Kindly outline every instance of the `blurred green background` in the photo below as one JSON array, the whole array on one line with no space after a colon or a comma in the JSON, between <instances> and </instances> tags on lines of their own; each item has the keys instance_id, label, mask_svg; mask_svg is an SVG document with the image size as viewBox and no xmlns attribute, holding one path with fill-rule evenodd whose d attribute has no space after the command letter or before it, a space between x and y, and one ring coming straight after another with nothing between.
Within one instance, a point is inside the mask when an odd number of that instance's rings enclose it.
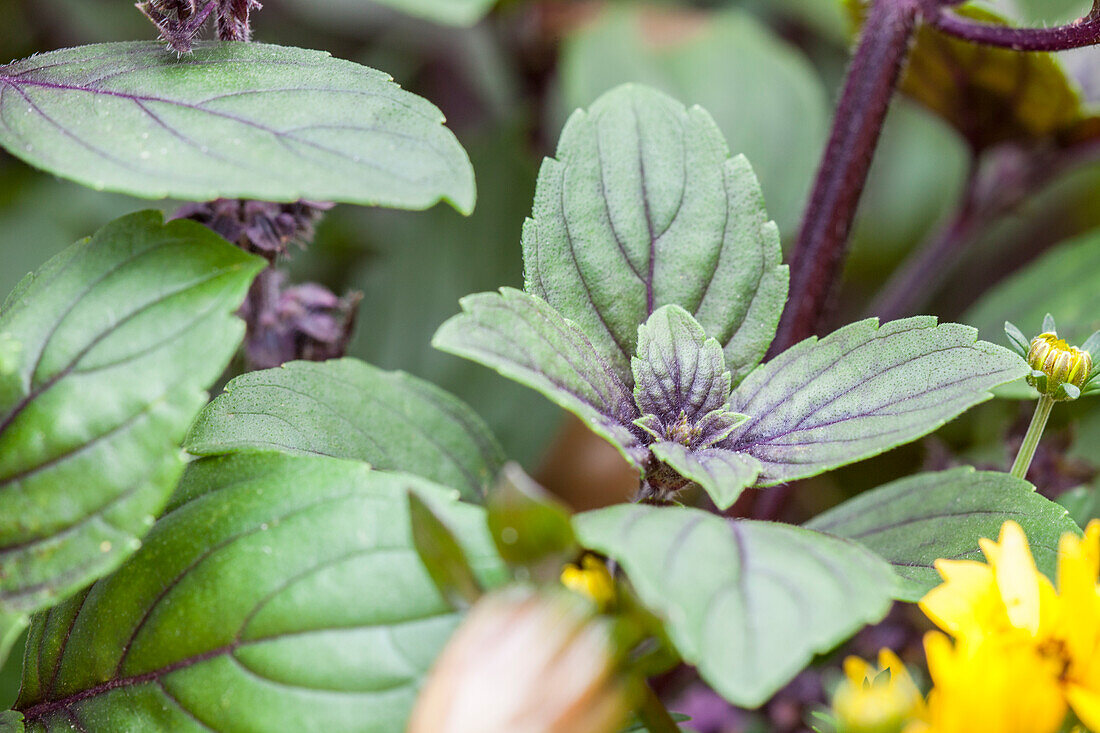
<instances>
[{"instance_id":1,"label":"blurred green background","mask_svg":"<svg viewBox=\"0 0 1100 733\"><path fill-rule=\"evenodd\" d=\"M443 0L443 21L475 23L456 26L403 14L395 5L432 13L433 0L266 0L254 23L255 40L321 49L387 71L403 86L436 102L471 155L480 196L475 214L467 219L444 207L417 213L339 206L326 217L310 250L293 252L292 277L365 294L350 355L430 379L470 402L489 422L513 457L535 470L560 430L561 414L540 397L476 366L431 350L429 338L468 293L523 283L519 239L542 156L551 155L560 127L572 111L625 80L649 83L714 114L734 153L744 153L754 166L788 253L825 139L851 44L851 20L841 0L713 0L709 2L615 2L552 0L504 0L477 21L488 0ZM1026 296L1038 290L1056 294L1059 321L1080 332L1100 325L1100 238L1086 234L1100 224L1100 166L1083 151L1036 189L980 227L950 255L958 267L945 267L913 303L942 318L974 320L986 338L1000 342L999 323L1013 317L1027 333L1037 328L1048 301ZM1068 146L1066 131L1037 133L1027 140L1001 140L995 150L904 95L893 105L860 212L833 325L867 315L870 302L896 268L946 223L958 206L976 150L997 161L982 181L993 190L1019 184L1019 168L1040 153ZM171 211L176 204L95 192L29 168L0 150L0 295L64 247L124 213L151 206ZM1027 406L1000 400L982 407L931 439L802 486L786 512L795 518L911 471L961 460L1000 466ZM152 27L127 0L0 0L0 61L82 43L155 37ZM1100 441L1100 422L1078 405L1055 417L1074 462L1052 481L1090 482L1096 453L1085 441ZM1090 0L1000 0L982 3L1021 22L1050 25L1087 13ZM1100 61L1086 51L1066 59L1066 83L1082 94L1081 117L1093 114L1087 92L1100 93ZM951 91L957 104L991 104L981 70L957 58L965 84ZM1026 99L1040 77L1023 65L1003 95ZM0 682L0 702L8 703L16 690L11 665ZM1041 88L1028 104L1043 105ZM1069 247L1051 249L1084 234Z\"/></svg>"}]
</instances>

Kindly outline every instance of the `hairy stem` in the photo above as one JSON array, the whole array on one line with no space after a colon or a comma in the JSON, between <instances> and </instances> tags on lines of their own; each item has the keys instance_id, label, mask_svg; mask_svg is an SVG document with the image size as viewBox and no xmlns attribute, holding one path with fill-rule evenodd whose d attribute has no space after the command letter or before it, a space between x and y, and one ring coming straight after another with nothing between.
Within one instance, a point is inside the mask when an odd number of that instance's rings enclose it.
<instances>
[{"instance_id":1,"label":"hairy stem","mask_svg":"<svg viewBox=\"0 0 1100 733\"><path fill-rule=\"evenodd\" d=\"M640 720L646 727L650 733L680 733L680 728L673 719L667 709L648 684L642 682L642 698L636 712Z\"/></svg>"},{"instance_id":2,"label":"hairy stem","mask_svg":"<svg viewBox=\"0 0 1100 733\"><path fill-rule=\"evenodd\" d=\"M1047 395L1041 395L1031 422L1022 444L1010 472L1012 476L1022 479L1026 479L1028 471L1055 402L1053 398Z\"/></svg>"},{"instance_id":3,"label":"hairy stem","mask_svg":"<svg viewBox=\"0 0 1100 733\"><path fill-rule=\"evenodd\" d=\"M1048 28L1015 28L978 22L958 15L948 10L941 9L928 15L927 22L941 32L975 43L1032 52L1054 52L1094 45L1100 42L1100 14L1095 10L1087 16L1071 24Z\"/></svg>"},{"instance_id":4,"label":"hairy stem","mask_svg":"<svg viewBox=\"0 0 1100 733\"><path fill-rule=\"evenodd\" d=\"M791 259L791 295L773 346L773 353L783 350L816 332L841 270L854 217L880 135L885 117L909 49L919 8L917 0L874 0L849 69L834 121L832 132L823 157L804 217L799 238Z\"/></svg>"}]
</instances>

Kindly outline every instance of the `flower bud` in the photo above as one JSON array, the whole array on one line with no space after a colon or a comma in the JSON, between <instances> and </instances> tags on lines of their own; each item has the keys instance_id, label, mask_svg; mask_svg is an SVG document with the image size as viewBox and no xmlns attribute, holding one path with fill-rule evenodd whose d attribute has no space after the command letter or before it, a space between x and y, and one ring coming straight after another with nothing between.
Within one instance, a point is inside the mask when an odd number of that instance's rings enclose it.
<instances>
[{"instance_id":1,"label":"flower bud","mask_svg":"<svg viewBox=\"0 0 1100 733\"><path fill-rule=\"evenodd\" d=\"M877 669L858 657L849 657L844 664L846 679L837 687L832 706L840 733L901 733L910 723L923 717L925 709L924 700L900 659L891 650L883 649L879 655L879 665Z\"/></svg>"},{"instance_id":2,"label":"flower bud","mask_svg":"<svg viewBox=\"0 0 1100 733\"><path fill-rule=\"evenodd\" d=\"M565 587L591 600L600 611L606 611L614 605L616 598L615 583L605 563L593 555L587 554L583 557L580 565L569 564L561 571L560 580Z\"/></svg>"},{"instance_id":3,"label":"flower bud","mask_svg":"<svg viewBox=\"0 0 1100 733\"><path fill-rule=\"evenodd\" d=\"M1029 383L1043 394L1055 396L1060 399L1066 399L1064 385L1072 385L1078 395L1088 379L1092 370L1092 358L1089 352L1071 346L1053 332L1046 332L1034 338L1031 342L1027 358L1028 364L1034 372L1027 377Z\"/></svg>"},{"instance_id":4,"label":"flower bud","mask_svg":"<svg viewBox=\"0 0 1100 733\"><path fill-rule=\"evenodd\" d=\"M473 607L438 659L418 699L409 724L407 733L615 733L620 730L630 708L629 686L622 675L610 620L596 615L589 602L568 592L515 587L486 596Z\"/></svg>"}]
</instances>

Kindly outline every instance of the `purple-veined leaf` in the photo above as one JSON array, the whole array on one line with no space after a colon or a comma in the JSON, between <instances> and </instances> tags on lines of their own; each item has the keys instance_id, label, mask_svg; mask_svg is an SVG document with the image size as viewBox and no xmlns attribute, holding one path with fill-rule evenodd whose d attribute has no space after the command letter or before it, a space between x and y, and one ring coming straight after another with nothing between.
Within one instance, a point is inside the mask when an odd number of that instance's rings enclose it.
<instances>
[{"instance_id":1,"label":"purple-veined leaf","mask_svg":"<svg viewBox=\"0 0 1100 733\"><path fill-rule=\"evenodd\" d=\"M675 304L685 308L722 347L736 383L761 359L771 341L787 294L787 268L782 265L777 228L768 220L758 182L744 157L729 158L729 150L712 118L699 107L688 108L655 90L626 84L602 96L588 111L576 111L563 131L555 159L546 159L540 172L532 217L524 226L523 241L527 291L542 298L583 331L628 387L633 379L629 363L636 350L639 328L660 305Z\"/></svg>"},{"instance_id":2,"label":"purple-veined leaf","mask_svg":"<svg viewBox=\"0 0 1100 733\"><path fill-rule=\"evenodd\" d=\"M245 324L234 316L263 260L245 253L193 221L162 222L160 212L140 212L118 220L66 250L20 284L0 311L0 348L0 618L18 618L50 606L117 567L133 551L167 500L186 463L178 445L206 399L205 389L219 377L242 339Z\"/></svg>"},{"instance_id":3,"label":"purple-veined leaf","mask_svg":"<svg viewBox=\"0 0 1100 733\"><path fill-rule=\"evenodd\" d=\"M576 515L574 522L581 544L611 557L621 565L646 606L663 618L670 638L683 659L697 668L704 680L731 702L748 707L759 706L793 677L818 653L826 652L866 624L880 620L889 609L895 580L888 564L855 542L787 525L745 520L731 520L691 508L620 505Z\"/></svg>"},{"instance_id":4,"label":"purple-veined leaf","mask_svg":"<svg viewBox=\"0 0 1100 733\"><path fill-rule=\"evenodd\" d=\"M114 573L65 603L34 619L18 708L26 717L28 731L178 731L182 733L237 730L384 733L403 730L422 679L460 620L440 594L415 549L409 518L408 489L413 489L452 530L479 583L491 588L507 578L488 535L483 508L458 501L456 493L413 475L372 471L360 462L268 452L208 458L190 464L168 510L150 531L142 548Z\"/></svg>"},{"instance_id":5,"label":"purple-veined leaf","mask_svg":"<svg viewBox=\"0 0 1100 733\"><path fill-rule=\"evenodd\" d=\"M976 471L968 466L947 471L914 475L861 494L816 517L804 525L809 528L858 541L889 562L899 577L897 598L914 603L942 581L932 564L938 559L982 560L979 538L997 539L1003 522L1013 520L1025 528L1038 568L1054 581L1059 539L1064 532L1081 534L1065 508L1039 495L1031 484L1005 473Z\"/></svg>"},{"instance_id":6,"label":"purple-veined leaf","mask_svg":"<svg viewBox=\"0 0 1100 733\"><path fill-rule=\"evenodd\" d=\"M286 201L308 199L422 209L444 199L466 214L474 207L474 174L464 150L443 123L443 116L431 103L401 89L384 73L316 51L252 43L198 43L193 54L180 58L155 41L90 45L38 55L0 67L0 144L30 164L97 189L119 191L146 198L206 200L222 197Z\"/></svg>"},{"instance_id":7,"label":"purple-veined leaf","mask_svg":"<svg viewBox=\"0 0 1100 733\"><path fill-rule=\"evenodd\" d=\"M613 444L633 464L640 469L647 454L631 424L639 415L630 392L577 326L563 317L542 299L511 288L502 288L500 292L475 294L462 299L463 312L444 323L433 337L433 347L467 358L494 369L505 376L538 391L563 408L577 415L595 432Z\"/></svg>"},{"instance_id":8,"label":"purple-veined leaf","mask_svg":"<svg viewBox=\"0 0 1100 733\"><path fill-rule=\"evenodd\" d=\"M760 463L752 456L719 448L703 448L695 450L676 442L663 441L652 445L651 449L655 457L677 471L681 476L697 483L708 493L719 509L725 510L732 506L743 490L755 482L760 472Z\"/></svg>"},{"instance_id":9,"label":"purple-veined leaf","mask_svg":"<svg viewBox=\"0 0 1100 733\"><path fill-rule=\"evenodd\" d=\"M880 325L875 318L851 324L820 340L813 338L801 342L753 372L731 395L730 409L750 416L719 447L751 455L761 462L760 487L814 475L872 456L925 435L972 406L991 398L990 389L1024 375L1028 369L1023 359L1005 348L977 340L977 330L956 323L939 324L934 317L915 317Z\"/></svg>"}]
</instances>

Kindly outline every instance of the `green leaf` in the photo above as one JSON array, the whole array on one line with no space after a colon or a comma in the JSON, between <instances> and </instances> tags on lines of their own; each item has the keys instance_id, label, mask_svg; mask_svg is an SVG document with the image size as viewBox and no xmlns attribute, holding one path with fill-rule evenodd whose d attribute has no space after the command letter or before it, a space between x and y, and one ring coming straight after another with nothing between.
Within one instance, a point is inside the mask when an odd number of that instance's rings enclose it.
<instances>
[{"instance_id":1,"label":"green leaf","mask_svg":"<svg viewBox=\"0 0 1100 733\"><path fill-rule=\"evenodd\" d=\"M9 710L0 713L0 733L23 733L24 729L23 717L22 714L16 711Z\"/></svg>"},{"instance_id":2,"label":"green leaf","mask_svg":"<svg viewBox=\"0 0 1100 733\"><path fill-rule=\"evenodd\" d=\"M466 214L474 207L475 185L468 158L452 133L442 126L444 116L427 101L400 89L383 73L315 51L251 43L197 44L194 54L180 58L155 41L90 45L42 54L0 68L0 110L6 123L0 126L0 144L29 163L100 190L115 190L146 198L172 197L195 200L234 197L279 201L309 199L422 209L444 199Z\"/></svg>"},{"instance_id":3,"label":"green leaf","mask_svg":"<svg viewBox=\"0 0 1100 733\"><path fill-rule=\"evenodd\" d=\"M182 220L163 224L159 212L144 212L121 218L54 258L15 290L0 311L0 335L9 346L0 375L0 603L1 613L28 613L47 607L118 566L136 547L169 496L185 464L178 444L207 397L204 391L219 376L242 339L244 324L233 315L263 261L240 251L200 225Z\"/></svg>"},{"instance_id":4,"label":"green leaf","mask_svg":"<svg viewBox=\"0 0 1100 733\"><path fill-rule=\"evenodd\" d=\"M511 288L502 288L500 293L475 294L462 299L463 312L444 323L431 342L438 349L481 363L518 382L538 391L555 403L578 416L596 433L610 442L639 470L647 455L637 436L627 426L639 416L632 395L578 327L564 318L542 299Z\"/></svg>"},{"instance_id":5,"label":"green leaf","mask_svg":"<svg viewBox=\"0 0 1100 733\"><path fill-rule=\"evenodd\" d=\"M517 464L508 464L502 472L499 483L487 500L488 525L500 556L514 568L522 569L539 581L546 582L556 581L564 564L577 554L578 547L571 521L572 511L536 483Z\"/></svg>"},{"instance_id":6,"label":"green leaf","mask_svg":"<svg viewBox=\"0 0 1100 733\"><path fill-rule=\"evenodd\" d=\"M761 461L760 487L815 475L883 452L931 432L969 408L991 398L990 389L1026 374L1027 364L1009 349L976 340L976 330L959 324L938 324L933 317L914 317L881 325L874 318L851 324L820 340L812 337L786 351L752 373L732 394L730 409L750 416L720 447L746 453Z\"/></svg>"},{"instance_id":7,"label":"green leaf","mask_svg":"<svg viewBox=\"0 0 1100 733\"><path fill-rule=\"evenodd\" d=\"M746 159L732 158L714 121L702 108L685 109L680 103L650 88L626 84L602 96L588 111L576 111L564 128L555 159L546 159L541 170L531 219L525 224L523 238L527 291L549 302L562 316L576 323L627 386L632 384L630 361L636 350L639 328L660 305L682 305L722 346L735 383L757 364L769 346L786 299L788 273L781 260L777 229L767 218L759 186Z\"/></svg>"},{"instance_id":8,"label":"green leaf","mask_svg":"<svg viewBox=\"0 0 1100 733\"><path fill-rule=\"evenodd\" d=\"M365 461L377 469L409 472L460 490L465 498L480 500L503 464L503 451L480 417L461 401L429 383L399 371L385 371L351 358L318 363L294 361L279 368L248 373L230 381L223 394L204 409L192 428L184 447L195 455L213 455L248 449L271 449L300 454L316 454Z\"/></svg>"},{"instance_id":9,"label":"green leaf","mask_svg":"<svg viewBox=\"0 0 1100 733\"><path fill-rule=\"evenodd\" d=\"M1089 522L1100 517L1100 496L1095 486L1077 486L1057 497L1057 502L1066 509L1069 516L1078 527L1083 528L1087 526Z\"/></svg>"},{"instance_id":10,"label":"green leaf","mask_svg":"<svg viewBox=\"0 0 1100 733\"><path fill-rule=\"evenodd\" d=\"M116 572L80 596L37 617L31 633L22 693L15 707L25 714L31 732L67 729L70 724L111 731L312 730L387 733L402 730L422 678L458 622L421 563L411 540L406 490L413 488L452 528L481 581L490 586L502 581L504 572L485 529L484 509L457 501L455 493L414 476L372 471L361 463L326 458L254 453L206 459L191 465L183 480L182 495L191 497L162 517L147 537L144 547Z\"/></svg>"},{"instance_id":11,"label":"green leaf","mask_svg":"<svg viewBox=\"0 0 1100 733\"><path fill-rule=\"evenodd\" d=\"M932 566L937 558L982 560L978 540L983 537L997 539L1004 521L1012 520L1021 525L1027 534L1039 569L1053 580L1056 570L1058 541L1063 532L1080 533L1064 508L1036 493L1030 483L999 472L983 472L965 467L947 471L920 474L893 482L855 497L816 517L804 525L809 528L858 541L886 559L900 577L897 597L901 600L917 602L927 591L943 582Z\"/></svg>"},{"instance_id":12,"label":"green leaf","mask_svg":"<svg viewBox=\"0 0 1100 733\"><path fill-rule=\"evenodd\" d=\"M856 543L786 525L743 520L731 521L702 511L684 508L622 505L577 515L574 522L583 545L604 553L621 564L645 605L664 618L669 635L684 660L696 666L705 681L732 703L750 708L760 705L798 673L817 653L825 652L866 624L881 619L889 609L894 577L886 563Z\"/></svg>"},{"instance_id":13,"label":"green leaf","mask_svg":"<svg viewBox=\"0 0 1100 733\"><path fill-rule=\"evenodd\" d=\"M694 8L659 8L644 3L606 3L592 21L580 26L565 39L559 66L562 121L572 110L589 106L603 93L627 82L646 84L684 102L699 105L711 114L732 150L747 157L759 177L769 212L784 233L794 233L829 130L830 100L818 71L802 51L744 10L711 4L712 11L702 12ZM813 13L813 3L835 5L823 10L844 35L846 22L832 0L761 0L756 3L764 13L789 15L793 5L804 14L807 10L828 23L822 12Z\"/></svg>"},{"instance_id":14,"label":"green leaf","mask_svg":"<svg viewBox=\"0 0 1100 733\"><path fill-rule=\"evenodd\" d=\"M975 44L942 33L923 23L917 30L915 43L900 86L902 91L946 120L977 148L986 148L1005 142L1043 140L1054 136L1070 134L1087 118L1079 88L1055 55L1044 53L1025 53ZM980 23L1010 25L1006 18L980 3L968 3L948 11ZM865 3L860 0L846 0L854 18L863 18Z\"/></svg>"},{"instance_id":15,"label":"green leaf","mask_svg":"<svg viewBox=\"0 0 1100 733\"><path fill-rule=\"evenodd\" d=\"M1100 291L1092 274L1100 271L1100 231L1094 231L1059 245L990 290L963 316L963 320L977 327L982 337L993 340L1007 320L1019 326L1028 338L1037 335L1047 313L1052 313L1056 318L1059 334L1071 344L1081 345L1095 331L1100 328ZM998 396L1026 399L1035 397L1036 393L1022 381L998 390Z\"/></svg>"},{"instance_id":16,"label":"green leaf","mask_svg":"<svg viewBox=\"0 0 1100 733\"><path fill-rule=\"evenodd\" d=\"M702 327L690 314L678 305L666 305L656 310L638 330L637 353L631 360L635 400L642 414L657 416L667 427L684 418L692 426L710 412L723 409L727 404L731 388L731 373L725 367L722 348L715 339L707 337Z\"/></svg>"},{"instance_id":17,"label":"green leaf","mask_svg":"<svg viewBox=\"0 0 1100 733\"><path fill-rule=\"evenodd\" d=\"M725 510L732 506L745 488L752 485L758 477L761 469L760 463L750 455L717 448L708 448L693 450L679 443L664 441L650 446L655 458L667 464L683 477L697 483L708 493L719 509Z\"/></svg>"},{"instance_id":18,"label":"green leaf","mask_svg":"<svg viewBox=\"0 0 1100 733\"><path fill-rule=\"evenodd\" d=\"M411 532L414 546L422 563L435 584L451 607L460 610L465 610L474 604L483 592L460 544L445 522L432 509L429 505L414 492L410 490L408 496Z\"/></svg>"},{"instance_id":19,"label":"green leaf","mask_svg":"<svg viewBox=\"0 0 1100 733\"><path fill-rule=\"evenodd\" d=\"M405 13L440 23L461 26L472 25L485 16L496 2L496 0L372 0L376 3L392 7ZM364 0L328 0L328 4L336 7L362 5Z\"/></svg>"}]
</instances>

